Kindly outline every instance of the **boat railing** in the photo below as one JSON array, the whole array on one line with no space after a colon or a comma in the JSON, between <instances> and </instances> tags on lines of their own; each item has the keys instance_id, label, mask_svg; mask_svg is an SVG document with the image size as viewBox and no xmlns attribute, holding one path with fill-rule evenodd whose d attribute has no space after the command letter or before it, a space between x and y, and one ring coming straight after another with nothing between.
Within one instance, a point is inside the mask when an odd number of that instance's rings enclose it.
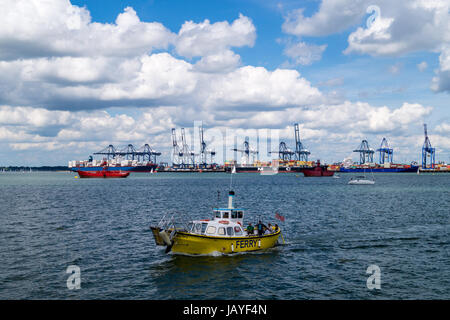
<instances>
[{"instance_id":1,"label":"boat railing","mask_svg":"<svg viewBox=\"0 0 450 320\"><path fill-rule=\"evenodd\" d=\"M170 213L168 214L164 214L157 226L161 229L166 230L178 230L187 229L188 222L186 218L186 215L182 213Z\"/></svg>"}]
</instances>

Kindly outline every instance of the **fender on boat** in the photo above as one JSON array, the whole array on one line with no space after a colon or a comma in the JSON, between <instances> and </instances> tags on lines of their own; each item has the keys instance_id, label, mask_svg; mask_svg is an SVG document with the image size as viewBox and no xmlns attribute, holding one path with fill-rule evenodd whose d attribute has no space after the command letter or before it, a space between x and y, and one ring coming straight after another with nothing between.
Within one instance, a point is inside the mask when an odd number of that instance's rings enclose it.
<instances>
[{"instance_id":1,"label":"fender on boat","mask_svg":"<svg viewBox=\"0 0 450 320\"><path fill-rule=\"evenodd\" d=\"M164 230L159 233L159 234L161 238L167 246L172 246L172 241L171 241L169 236L167 232Z\"/></svg>"}]
</instances>

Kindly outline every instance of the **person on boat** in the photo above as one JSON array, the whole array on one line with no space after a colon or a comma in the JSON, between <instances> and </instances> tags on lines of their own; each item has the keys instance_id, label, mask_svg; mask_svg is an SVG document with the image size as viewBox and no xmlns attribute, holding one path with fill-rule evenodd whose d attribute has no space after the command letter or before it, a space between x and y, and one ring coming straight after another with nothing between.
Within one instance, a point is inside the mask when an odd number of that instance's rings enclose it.
<instances>
[{"instance_id":1,"label":"person on boat","mask_svg":"<svg viewBox=\"0 0 450 320\"><path fill-rule=\"evenodd\" d=\"M258 235L261 236L262 236L267 228L261 221L261 219L257 225Z\"/></svg>"},{"instance_id":2,"label":"person on boat","mask_svg":"<svg viewBox=\"0 0 450 320\"><path fill-rule=\"evenodd\" d=\"M247 235L253 235L254 233L254 228L250 222L246 229L247 233Z\"/></svg>"},{"instance_id":3,"label":"person on boat","mask_svg":"<svg viewBox=\"0 0 450 320\"><path fill-rule=\"evenodd\" d=\"M280 229L279 228L278 224L275 224L274 228L274 232L276 232Z\"/></svg>"},{"instance_id":4,"label":"person on boat","mask_svg":"<svg viewBox=\"0 0 450 320\"><path fill-rule=\"evenodd\" d=\"M274 229L274 227L270 224L272 223L268 223L268 225L265 233L268 234L269 234L273 233Z\"/></svg>"}]
</instances>

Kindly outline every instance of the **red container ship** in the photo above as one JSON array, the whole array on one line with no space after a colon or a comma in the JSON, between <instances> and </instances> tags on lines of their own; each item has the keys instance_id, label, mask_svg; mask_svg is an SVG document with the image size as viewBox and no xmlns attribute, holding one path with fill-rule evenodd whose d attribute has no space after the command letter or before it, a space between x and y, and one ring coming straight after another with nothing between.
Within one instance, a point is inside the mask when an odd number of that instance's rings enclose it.
<instances>
[{"instance_id":1,"label":"red container ship","mask_svg":"<svg viewBox=\"0 0 450 320\"><path fill-rule=\"evenodd\" d=\"M80 178L126 178L130 173L131 172L127 172L108 170L108 169L104 167L103 170L99 171L86 171L78 170L77 172Z\"/></svg>"},{"instance_id":2,"label":"red container ship","mask_svg":"<svg viewBox=\"0 0 450 320\"><path fill-rule=\"evenodd\" d=\"M328 176L332 176L334 175L334 171L329 171L327 165L322 165L320 164L320 160L317 160L316 165L315 167L310 168L306 168L302 169L302 171L305 177L315 177Z\"/></svg>"}]
</instances>

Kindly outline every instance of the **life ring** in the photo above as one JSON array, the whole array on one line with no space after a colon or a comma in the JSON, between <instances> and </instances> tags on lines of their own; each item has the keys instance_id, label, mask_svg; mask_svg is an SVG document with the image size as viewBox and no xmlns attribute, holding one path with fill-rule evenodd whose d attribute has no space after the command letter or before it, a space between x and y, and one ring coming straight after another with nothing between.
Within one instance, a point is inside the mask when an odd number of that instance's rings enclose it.
<instances>
[{"instance_id":1,"label":"life ring","mask_svg":"<svg viewBox=\"0 0 450 320\"><path fill-rule=\"evenodd\" d=\"M291 171L291 169L292 168L288 167L287 166L286 171Z\"/></svg>"}]
</instances>

